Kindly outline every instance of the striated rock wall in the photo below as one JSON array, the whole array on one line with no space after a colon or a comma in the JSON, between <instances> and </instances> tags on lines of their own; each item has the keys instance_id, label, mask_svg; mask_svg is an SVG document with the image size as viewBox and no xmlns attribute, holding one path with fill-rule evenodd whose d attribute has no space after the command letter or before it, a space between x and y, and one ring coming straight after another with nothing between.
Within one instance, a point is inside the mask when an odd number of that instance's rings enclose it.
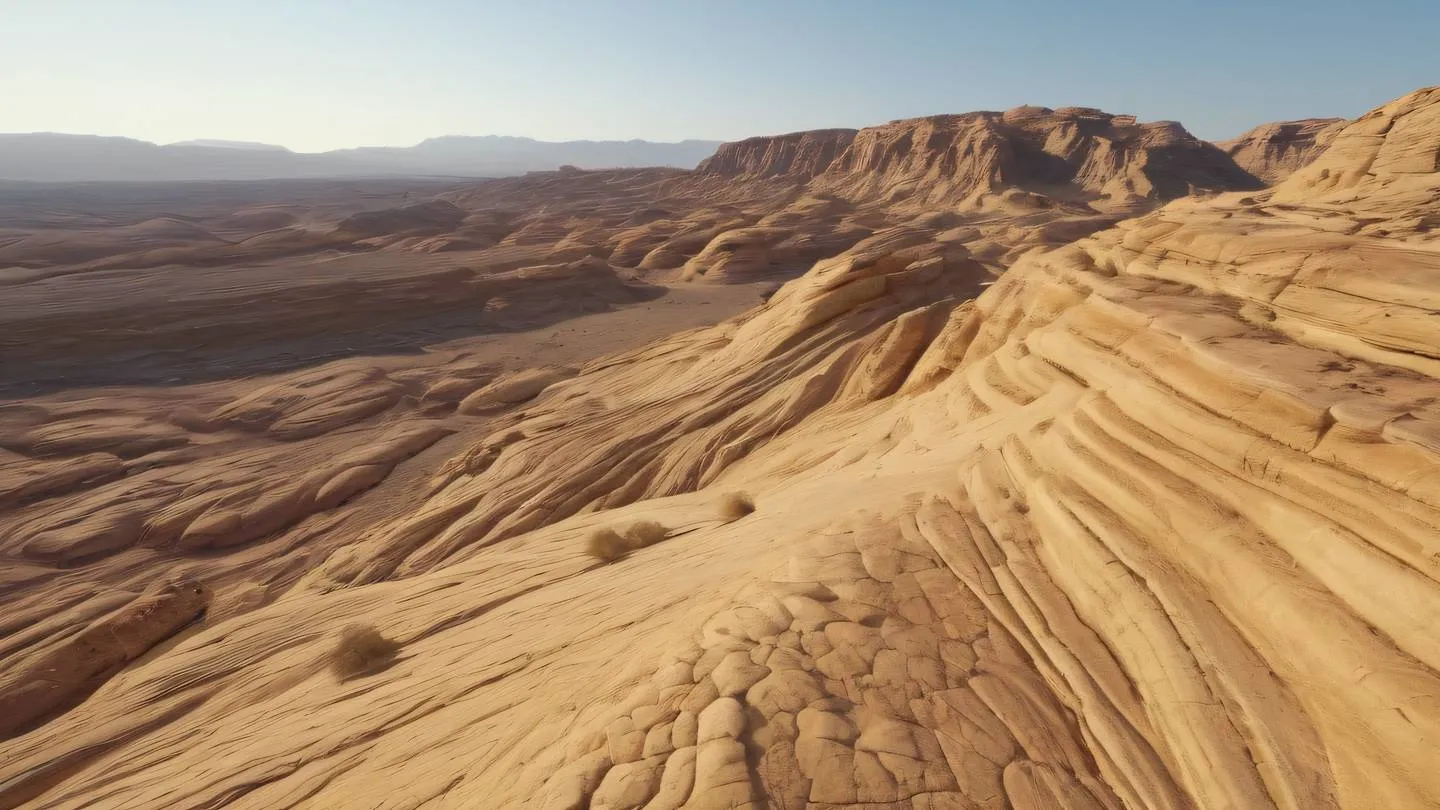
<instances>
[{"instance_id":1,"label":"striated rock wall","mask_svg":"<svg viewBox=\"0 0 1440 810\"><path fill-rule=\"evenodd\" d=\"M832 129L798 132L784 135L756 137L721 145L713 156L701 162L695 171L702 175L716 175L729 178L770 178L775 177L806 181L823 172L854 139L857 131L848 129Z\"/></svg>"},{"instance_id":2,"label":"striated rock wall","mask_svg":"<svg viewBox=\"0 0 1440 810\"><path fill-rule=\"evenodd\" d=\"M1334 135L1348 123L1342 119L1321 118L1263 124L1232 140L1216 143L1218 147L1230 155L1240 167L1268 184L1277 183L1312 161L1323 152Z\"/></svg>"},{"instance_id":3,"label":"striated rock wall","mask_svg":"<svg viewBox=\"0 0 1440 810\"><path fill-rule=\"evenodd\" d=\"M1340 132L1329 155L1267 197L1181 203L1050 254L1023 260L970 309L959 309L912 368L884 417L869 409L835 445L842 421L806 426L737 464L736 478L770 482L820 460L828 487L857 474L881 490L888 471L923 489L883 520L893 539L854 527L820 531L813 558L791 561L764 596L738 600L729 630L706 625L699 650L679 659L696 686L677 686L673 729L681 727L697 689L714 696L700 715L701 733L634 756L601 747L550 782L552 807L568 806L569 790L602 806L626 806L636 794L666 805L678 789L695 807L704 785L734 805L828 806L885 801L912 807L1428 807L1440 802L1440 781L1426 764L1440 754L1440 645L1432 615L1440 600L1440 443L1436 343L1428 292L1440 274L1440 243L1433 239L1440 93L1424 92L1383 108ZM946 607L942 579L954 574L972 608ZM851 626L857 592L879 634ZM937 465L953 469L952 484L921 483ZM974 708L938 719L932 699L955 710L979 696ZM990 623L979 641L956 612ZM930 550L947 564L934 580L924 561ZM969 659L945 653L945 643L968 642ZM811 615L828 615L823 641L814 633ZM917 637L941 639L939 648L909 645ZM733 655L748 666L712 670ZM1002 664L1002 638L1017 654ZM835 464L837 445L856 451Z\"/></svg>"},{"instance_id":4,"label":"striated rock wall","mask_svg":"<svg viewBox=\"0 0 1440 810\"><path fill-rule=\"evenodd\" d=\"M977 113L906 120L863 130L817 182L824 187L852 195L944 202L1007 187L1034 189L1061 196L1079 195L1124 204L1144 199L1170 199L1198 190L1224 190L1256 186L1253 180L1211 145L1194 138L1175 122L1137 124L1132 117L1111 115L1087 108L1019 108L1003 113Z\"/></svg>"},{"instance_id":5,"label":"striated rock wall","mask_svg":"<svg viewBox=\"0 0 1440 810\"><path fill-rule=\"evenodd\" d=\"M1114 116L1094 109L1021 107L1005 112L981 112L901 120L857 131L829 130L753 139L725 145L696 172L738 178L784 177L851 198L931 204L960 201L979 193L1019 187L1067 198L1092 199L1123 206L1146 200L1167 200L1197 191L1257 188L1260 183L1211 144L1196 139L1175 122L1137 123L1132 116Z\"/></svg>"}]
</instances>

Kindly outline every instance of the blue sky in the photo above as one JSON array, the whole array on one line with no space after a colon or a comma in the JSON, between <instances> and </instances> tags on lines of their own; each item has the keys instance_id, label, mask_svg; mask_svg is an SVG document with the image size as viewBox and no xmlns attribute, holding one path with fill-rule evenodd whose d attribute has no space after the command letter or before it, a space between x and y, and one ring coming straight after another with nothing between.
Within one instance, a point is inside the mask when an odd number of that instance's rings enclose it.
<instances>
[{"instance_id":1,"label":"blue sky","mask_svg":"<svg viewBox=\"0 0 1440 810\"><path fill-rule=\"evenodd\" d=\"M1150 120L1177 119L1202 138L1226 138L1263 121L1312 116L1352 116L1440 78L1440 0L600 0L0 0L0 132L53 131L124 135L162 142L202 137L267 141L306 151L361 145L406 145L444 134L508 134L550 139L727 139L821 127L869 125L903 117L1030 104L1093 106Z\"/></svg>"}]
</instances>

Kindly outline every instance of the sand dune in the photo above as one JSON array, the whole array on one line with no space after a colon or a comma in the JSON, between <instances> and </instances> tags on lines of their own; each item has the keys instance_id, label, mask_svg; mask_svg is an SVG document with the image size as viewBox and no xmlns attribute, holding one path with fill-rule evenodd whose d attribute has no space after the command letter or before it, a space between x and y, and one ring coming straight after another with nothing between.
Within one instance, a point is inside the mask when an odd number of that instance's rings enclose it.
<instances>
[{"instance_id":1,"label":"sand dune","mask_svg":"<svg viewBox=\"0 0 1440 810\"><path fill-rule=\"evenodd\" d=\"M0 541L8 594L0 678L0 806L82 807L989 808L1422 808L1440 805L1440 627L1436 275L1440 270L1440 90L1429 88L1338 127L1308 163L1277 147L1257 164L1287 176L1270 189L1179 129L1081 110L1027 109L897 124L725 149L697 172L569 172L482 184L444 199L506 232L496 247L452 254L476 265L466 282L568 309L590 295L622 307L565 353L532 334L513 344L528 363L459 347L413 357L358 357L258 379L93 394L77 388L0 407ZM763 303L718 323L676 314L667 336L638 334L667 300L755 289L688 282L645 304L618 302L635 257L672 246L692 227L690 239L647 272L739 281L790 279ZM399 645L357 674L330 671L339 641L359 621ZM981 149L964 165L889 149L906 131ZM568 241L608 249L568 263L506 262ZM648 538L603 559L586 553L594 531ZM392 261L440 261L398 242L366 254ZM1051 161L1011 165L1041 136Z\"/></svg>"}]
</instances>

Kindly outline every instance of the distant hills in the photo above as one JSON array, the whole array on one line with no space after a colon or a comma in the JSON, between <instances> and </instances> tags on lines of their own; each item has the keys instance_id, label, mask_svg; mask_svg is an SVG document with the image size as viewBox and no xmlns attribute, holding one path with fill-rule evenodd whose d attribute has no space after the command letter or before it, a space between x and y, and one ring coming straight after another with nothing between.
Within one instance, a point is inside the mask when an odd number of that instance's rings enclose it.
<instances>
[{"instance_id":1,"label":"distant hills","mask_svg":"<svg viewBox=\"0 0 1440 810\"><path fill-rule=\"evenodd\" d=\"M690 140L672 143L637 140L549 142L509 136L448 136L429 139L413 147L366 147L317 153L295 153L281 146L250 142L215 140L196 140L164 145L129 138L51 133L0 134L0 180L54 182L239 180L338 177L437 176L484 177L508 176L572 165L581 168L608 168L650 166L692 168L718 148L719 141Z\"/></svg>"},{"instance_id":2,"label":"distant hills","mask_svg":"<svg viewBox=\"0 0 1440 810\"><path fill-rule=\"evenodd\" d=\"M173 146L190 146L224 148L233 149L280 152L292 152L288 148L279 145L248 141L240 141L217 139L196 139L169 144Z\"/></svg>"}]
</instances>

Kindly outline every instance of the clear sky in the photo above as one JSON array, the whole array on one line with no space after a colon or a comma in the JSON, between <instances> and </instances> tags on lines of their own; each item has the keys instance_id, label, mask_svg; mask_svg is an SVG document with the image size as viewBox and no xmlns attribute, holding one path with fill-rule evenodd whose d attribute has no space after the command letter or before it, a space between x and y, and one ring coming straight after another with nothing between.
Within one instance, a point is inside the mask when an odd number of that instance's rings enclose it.
<instances>
[{"instance_id":1,"label":"clear sky","mask_svg":"<svg viewBox=\"0 0 1440 810\"><path fill-rule=\"evenodd\" d=\"M0 132L50 131L122 135L160 142L197 138L259 140L307 151L362 145L406 145L444 134L507 134L548 139L727 139L822 127L869 125L903 117L1031 104L1092 106L1149 120L1177 119L1202 138L1224 139L1263 121L1314 116L1351 116L1440 79L1440 0L0 0Z\"/></svg>"}]
</instances>

